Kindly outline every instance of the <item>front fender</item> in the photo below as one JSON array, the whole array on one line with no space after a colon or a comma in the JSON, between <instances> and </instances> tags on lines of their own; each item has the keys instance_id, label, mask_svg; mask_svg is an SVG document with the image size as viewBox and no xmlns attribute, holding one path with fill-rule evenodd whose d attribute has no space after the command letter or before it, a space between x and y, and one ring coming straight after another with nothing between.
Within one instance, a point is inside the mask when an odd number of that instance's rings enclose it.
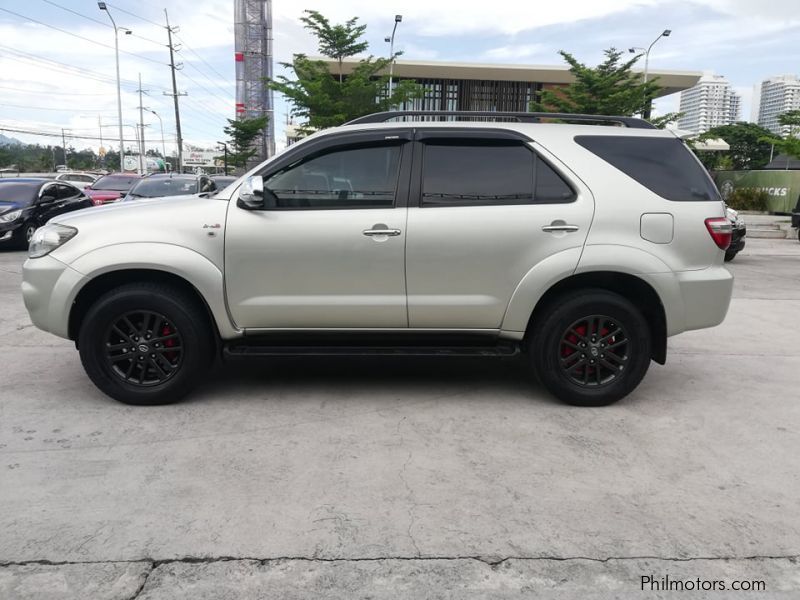
<instances>
[{"instance_id":1,"label":"front fender","mask_svg":"<svg viewBox=\"0 0 800 600\"><path fill-rule=\"evenodd\" d=\"M241 331L235 328L227 310L224 293L224 280L222 271L211 261L199 253L182 246L163 243L147 242L132 242L112 245L93 250L81 256L69 264L70 268L82 275L81 285L74 287L65 297L67 310L85 285L98 276L115 271L134 269L143 269L161 271L181 277L195 288L206 301L223 339L241 336Z\"/></svg>"}]
</instances>

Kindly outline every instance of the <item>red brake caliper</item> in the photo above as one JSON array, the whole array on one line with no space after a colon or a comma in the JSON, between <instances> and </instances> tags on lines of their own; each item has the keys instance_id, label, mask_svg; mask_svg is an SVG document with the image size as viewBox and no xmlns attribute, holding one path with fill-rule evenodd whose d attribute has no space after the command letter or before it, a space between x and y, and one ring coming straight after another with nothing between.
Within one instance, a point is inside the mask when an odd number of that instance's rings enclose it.
<instances>
[{"instance_id":1,"label":"red brake caliper","mask_svg":"<svg viewBox=\"0 0 800 600\"><path fill-rule=\"evenodd\" d=\"M161 330L161 336L168 336L175 332L168 324L164 324ZM171 348L175 346L175 338L169 338L164 341L164 347ZM168 361L173 362L177 352L165 352L164 356Z\"/></svg>"}]
</instances>

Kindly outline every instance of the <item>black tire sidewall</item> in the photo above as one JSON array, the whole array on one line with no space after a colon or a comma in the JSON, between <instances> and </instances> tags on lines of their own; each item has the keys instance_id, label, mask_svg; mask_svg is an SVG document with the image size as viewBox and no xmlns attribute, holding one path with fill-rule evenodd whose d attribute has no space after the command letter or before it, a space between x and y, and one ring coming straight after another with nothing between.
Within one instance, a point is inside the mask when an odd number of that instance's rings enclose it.
<instances>
[{"instance_id":1,"label":"black tire sidewall","mask_svg":"<svg viewBox=\"0 0 800 600\"><path fill-rule=\"evenodd\" d=\"M571 296L551 305L531 339L530 353L536 375L545 388L566 403L581 406L603 406L613 403L627 395L638 385L648 370L651 358L651 336L648 324L639 311L626 299L613 293L602 291L590 291ZM630 345L630 357L626 370L612 382L599 388L583 387L571 381L561 368L559 362L561 337L570 325L582 318L595 314L607 316L619 322L628 334Z\"/></svg>"},{"instance_id":2,"label":"black tire sidewall","mask_svg":"<svg viewBox=\"0 0 800 600\"><path fill-rule=\"evenodd\" d=\"M103 296L90 308L83 321L78 340L80 357L87 374L99 389L111 397L123 403L137 405L156 405L177 402L197 385L198 381L208 370L213 354L213 338L210 334L207 319L194 300L179 290L153 290L144 285L140 286L133 284L112 291ZM182 361L178 372L162 384L147 387L130 384L119 378L105 362L105 337L110 326L124 313L137 310L149 310L162 314L173 323L182 337L183 349Z\"/></svg>"}]
</instances>

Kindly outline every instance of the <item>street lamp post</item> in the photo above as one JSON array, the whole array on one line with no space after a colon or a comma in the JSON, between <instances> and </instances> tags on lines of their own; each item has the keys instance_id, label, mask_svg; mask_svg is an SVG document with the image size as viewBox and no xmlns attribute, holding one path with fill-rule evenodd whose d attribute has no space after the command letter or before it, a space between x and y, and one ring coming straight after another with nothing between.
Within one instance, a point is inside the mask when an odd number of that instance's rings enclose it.
<instances>
[{"instance_id":1,"label":"street lamp post","mask_svg":"<svg viewBox=\"0 0 800 600\"><path fill-rule=\"evenodd\" d=\"M224 172L227 177L228 173L228 147L227 143L218 141L217 143L222 146L223 146L224 150Z\"/></svg>"},{"instance_id":2,"label":"street lamp post","mask_svg":"<svg viewBox=\"0 0 800 600\"><path fill-rule=\"evenodd\" d=\"M648 47L647 49L636 47L629 48L629 53L634 53L638 50L645 50L645 66L643 76L643 83L648 83L649 55L652 48L662 37L669 37L673 31L669 29L665 29ZM646 102L646 90L645 92L645 101L643 104L642 114L643 118L649 118L651 108L649 102Z\"/></svg>"},{"instance_id":3,"label":"street lamp post","mask_svg":"<svg viewBox=\"0 0 800 600\"><path fill-rule=\"evenodd\" d=\"M390 43L390 56L389 91L389 97L392 93L393 79L393 66L395 61L394 54L394 40L397 27L400 22L402 22L402 15L396 14L394 20L394 25L392 33L390 37L388 35L385 39L385 42Z\"/></svg>"},{"instance_id":4,"label":"street lamp post","mask_svg":"<svg viewBox=\"0 0 800 600\"><path fill-rule=\"evenodd\" d=\"M158 118L160 125L161 134L162 148L162 154L164 159L165 165L166 170L166 156L165 143L163 126L163 122L161 118L156 111L155 111L146 107L144 108L150 112Z\"/></svg>"},{"instance_id":5,"label":"street lamp post","mask_svg":"<svg viewBox=\"0 0 800 600\"><path fill-rule=\"evenodd\" d=\"M99 9L106 12L114 28L115 38L116 75L117 81L117 96L118 112L119 132L120 154L120 172L124 171L124 159L125 155L124 146L122 117L121 98L120 67L119 62L118 32L120 28L118 28L110 12L106 3L101 1L98 4ZM130 30L122 28L126 34L131 34Z\"/></svg>"}]
</instances>

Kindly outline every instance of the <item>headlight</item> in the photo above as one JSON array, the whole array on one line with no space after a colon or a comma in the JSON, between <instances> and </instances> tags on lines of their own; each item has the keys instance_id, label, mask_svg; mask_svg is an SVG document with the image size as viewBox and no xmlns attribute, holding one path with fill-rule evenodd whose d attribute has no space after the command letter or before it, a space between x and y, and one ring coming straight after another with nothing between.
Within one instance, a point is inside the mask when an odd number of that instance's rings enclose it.
<instances>
[{"instance_id":1,"label":"headlight","mask_svg":"<svg viewBox=\"0 0 800 600\"><path fill-rule=\"evenodd\" d=\"M21 217L22 213L22 209L17 209L0 215L0 222L8 223L16 220Z\"/></svg>"},{"instance_id":2,"label":"headlight","mask_svg":"<svg viewBox=\"0 0 800 600\"><path fill-rule=\"evenodd\" d=\"M78 233L77 229L73 227L57 224L52 224L37 229L30 242L29 249L29 258L36 258L45 256L68 241Z\"/></svg>"}]
</instances>

